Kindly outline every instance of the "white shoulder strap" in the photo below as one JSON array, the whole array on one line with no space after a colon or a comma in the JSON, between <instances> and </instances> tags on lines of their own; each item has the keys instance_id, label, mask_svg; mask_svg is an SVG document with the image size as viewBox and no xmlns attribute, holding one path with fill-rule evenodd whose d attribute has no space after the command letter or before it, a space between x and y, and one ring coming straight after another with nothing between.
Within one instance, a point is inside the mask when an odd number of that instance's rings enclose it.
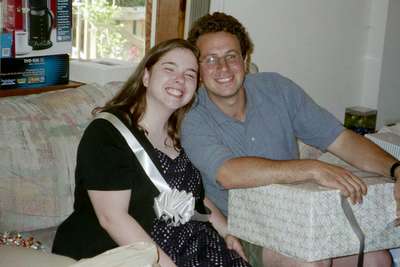
<instances>
[{"instance_id":1,"label":"white shoulder strap","mask_svg":"<svg viewBox=\"0 0 400 267\"><path fill-rule=\"evenodd\" d=\"M142 167L152 182L160 192L171 191L171 189L164 179L155 165L147 153L129 129L121 122L119 118L112 114L107 112L96 113L95 119L99 118L104 119L110 122L122 135L125 139L132 151L136 156Z\"/></svg>"}]
</instances>

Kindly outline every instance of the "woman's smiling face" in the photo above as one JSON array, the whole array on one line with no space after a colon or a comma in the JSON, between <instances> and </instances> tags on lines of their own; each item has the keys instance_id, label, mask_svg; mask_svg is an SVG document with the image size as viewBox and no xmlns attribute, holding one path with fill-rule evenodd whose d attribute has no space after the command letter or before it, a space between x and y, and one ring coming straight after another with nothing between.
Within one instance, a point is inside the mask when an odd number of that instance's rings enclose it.
<instances>
[{"instance_id":1,"label":"woman's smiling face","mask_svg":"<svg viewBox=\"0 0 400 267\"><path fill-rule=\"evenodd\" d=\"M147 90L146 95L147 105L153 103L157 103L169 110L173 111L187 104L192 99L197 87L198 65L196 57L190 50L182 48L175 48L161 57L157 63L152 66L150 70L146 69L143 78L143 83Z\"/></svg>"}]
</instances>

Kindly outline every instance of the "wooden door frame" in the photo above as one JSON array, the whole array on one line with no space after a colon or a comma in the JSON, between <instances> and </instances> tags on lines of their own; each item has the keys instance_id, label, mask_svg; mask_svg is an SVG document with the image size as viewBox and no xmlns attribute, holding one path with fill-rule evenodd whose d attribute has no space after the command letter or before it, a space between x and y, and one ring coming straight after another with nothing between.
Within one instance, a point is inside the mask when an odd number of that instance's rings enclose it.
<instances>
[{"instance_id":1,"label":"wooden door frame","mask_svg":"<svg viewBox=\"0 0 400 267\"><path fill-rule=\"evenodd\" d=\"M152 16L155 15L156 16L155 39L155 44L171 38L183 38L184 36L185 13L186 7L186 0L146 0L146 51L150 48L151 32L151 28ZM156 14L152 14L152 7L155 1L157 5Z\"/></svg>"}]
</instances>

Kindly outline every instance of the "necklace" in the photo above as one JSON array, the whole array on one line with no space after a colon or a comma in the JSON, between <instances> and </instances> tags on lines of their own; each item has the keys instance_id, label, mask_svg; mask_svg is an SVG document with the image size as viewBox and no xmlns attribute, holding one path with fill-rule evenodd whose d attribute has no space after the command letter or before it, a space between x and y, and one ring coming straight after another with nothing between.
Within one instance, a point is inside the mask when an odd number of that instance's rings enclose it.
<instances>
[{"instance_id":1,"label":"necklace","mask_svg":"<svg viewBox=\"0 0 400 267\"><path fill-rule=\"evenodd\" d=\"M141 122L138 126L145 134L145 135L153 147L167 155L169 157L173 159L177 157L179 155L179 151L174 147L172 139L168 135L167 131L161 131L158 133L155 131L151 131L147 130L149 129L145 123Z\"/></svg>"}]
</instances>

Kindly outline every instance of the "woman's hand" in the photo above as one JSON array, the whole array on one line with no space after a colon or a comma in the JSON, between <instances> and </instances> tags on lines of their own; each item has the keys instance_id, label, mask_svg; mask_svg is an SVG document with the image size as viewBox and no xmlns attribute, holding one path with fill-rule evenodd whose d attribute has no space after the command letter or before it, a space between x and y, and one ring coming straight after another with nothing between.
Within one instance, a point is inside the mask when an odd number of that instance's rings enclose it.
<instances>
[{"instance_id":1,"label":"woman's hand","mask_svg":"<svg viewBox=\"0 0 400 267\"><path fill-rule=\"evenodd\" d=\"M236 251L239 255L239 256L248 261L247 257L246 257L240 242L236 237L227 233L227 222L225 217L219 210L209 199L205 198L204 200L204 204L211 210L210 221L213 226L217 231L220 235L222 238L223 236L227 245L227 248Z\"/></svg>"},{"instance_id":2,"label":"woman's hand","mask_svg":"<svg viewBox=\"0 0 400 267\"><path fill-rule=\"evenodd\" d=\"M237 238L232 235L228 234L225 237L225 241L227 245L228 249L230 249L236 251L244 260L248 261L247 257L245 255L244 251L240 242Z\"/></svg>"},{"instance_id":3,"label":"woman's hand","mask_svg":"<svg viewBox=\"0 0 400 267\"><path fill-rule=\"evenodd\" d=\"M163 267L176 267L175 263L172 260L161 248L157 246L158 252L158 266Z\"/></svg>"}]
</instances>

